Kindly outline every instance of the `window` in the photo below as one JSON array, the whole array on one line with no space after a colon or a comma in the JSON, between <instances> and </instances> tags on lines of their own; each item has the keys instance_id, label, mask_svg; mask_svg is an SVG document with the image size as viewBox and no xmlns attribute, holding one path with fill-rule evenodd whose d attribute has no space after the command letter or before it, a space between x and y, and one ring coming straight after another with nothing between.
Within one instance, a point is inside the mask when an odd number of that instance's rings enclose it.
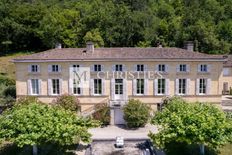
<instances>
[{"instance_id":1,"label":"window","mask_svg":"<svg viewBox=\"0 0 232 155\"><path fill-rule=\"evenodd\" d=\"M137 71L144 71L144 65L142 64L138 64L137 67Z\"/></svg>"},{"instance_id":2,"label":"window","mask_svg":"<svg viewBox=\"0 0 232 155\"><path fill-rule=\"evenodd\" d=\"M158 67L158 71L161 72L166 72L166 69L164 64L159 64Z\"/></svg>"},{"instance_id":3,"label":"window","mask_svg":"<svg viewBox=\"0 0 232 155\"><path fill-rule=\"evenodd\" d=\"M51 66L52 68L52 72L59 72L59 65L53 65Z\"/></svg>"},{"instance_id":4,"label":"window","mask_svg":"<svg viewBox=\"0 0 232 155\"><path fill-rule=\"evenodd\" d=\"M137 81L137 85L135 86L137 86L136 93L139 94L144 94L144 79L137 79L136 83Z\"/></svg>"},{"instance_id":5,"label":"window","mask_svg":"<svg viewBox=\"0 0 232 155\"><path fill-rule=\"evenodd\" d=\"M80 66L78 65L74 65L72 66L73 68L74 73L76 71L77 72L78 71Z\"/></svg>"},{"instance_id":6,"label":"window","mask_svg":"<svg viewBox=\"0 0 232 155\"><path fill-rule=\"evenodd\" d=\"M223 75L226 76L230 75L230 71L229 68L223 68Z\"/></svg>"},{"instance_id":7,"label":"window","mask_svg":"<svg viewBox=\"0 0 232 155\"><path fill-rule=\"evenodd\" d=\"M205 64L201 64L200 67L200 72L208 72L208 66Z\"/></svg>"},{"instance_id":8,"label":"window","mask_svg":"<svg viewBox=\"0 0 232 155\"><path fill-rule=\"evenodd\" d=\"M115 94L119 95L120 93L120 95L123 94L123 79L115 79Z\"/></svg>"},{"instance_id":9,"label":"window","mask_svg":"<svg viewBox=\"0 0 232 155\"><path fill-rule=\"evenodd\" d=\"M102 70L102 66L99 64L95 64L94 67L94 71L101 71Z\"/></svg>"},{"instance_id":10,"label":"window","mask_svg":"<svg viewBox=\"0 0 232 155\"><path fill-rule=\"evenodd\" d=\"M39 95L39 79L31 79L31 94L34 95Z\"/></svg>"},{"instance_id":11,"label":"window","mask_svg":"<svg viewBox=\"0 0 232 155\"><path fill-rule=\"evenodd\" d=\"M178 93L178 94L182 95L187 93L186 92L187 80L185 79L179 79Z\"/></svg>"},{"instance_id":12,"label":"window","mask_svg":"<svg viewBox=\"0 0 232 155\"><path fill-rule=\"evenodd\" d=\"M73 81L73 94L78 95L82 94L81 93L81 89L79 85L79 82L77 78L74 78Z\"/></svg>"},{"instance_id":13,"label":"window","mask_svg":"<svg viewBox=\"0 0 232 155\"><path fill-rule=\"evenodd\" d=\"M34 72L35 74L35 72L39 72L39 66L37 65L31 65L30 68L30 72Z\"/></svg>"},{"instance_id":14,"label":"window","mask_svg":"<svg viewBox=\"0 0 232 155\"><path fill-rule=\"evenodd\" d=\"M58 79L52 79L52 94L55 95L59 95L60 93L60 80Z\"/></svg>"},{"instance_id":15,"label":"window","mask_svg":"<svg viewBox=\"0 0 232 155\"><path fill-rule=\"evenodd\" d=\"M207 83L206 79L199 79L199 94L206 94Z\"/></svg>"},{"instance_id":16,"label":"window","mask_svg":"<svg viewBox=\"0 0 232 155\"><path fill-rule=\"evenodd\" d=\"M94 79L94 94L100 95L101 93L102 95L102 79Z\"/></svg>"},{"instance_id":17,"label":"window","mask_svg":"<svg viewBox=\"0 0 232 155\"><path fill-rule=\"evenodd\" d=\"M182 72L187 72L187 65L185 64L180 64L179 67L179 71Z\"/></svg>"},{"instance_id":18,"label":"window","mask_svg":"<svg viewBox=\"0 0 232 155\"><path fill-rule=\"evenodd\" d=\"M158 92L157 90L158 94L165 94L165 79L158 79Z\"/></svg>"},{"instance_id":19,"label":"window","mask_svg":"<svg viewBox=\"0 0 232 155\"><path fill-rule=\"evenodd\" d=\"M115 65L115 71L123 71L123 65L122 64L119 64Z\"/></svg>"}]
</instances>

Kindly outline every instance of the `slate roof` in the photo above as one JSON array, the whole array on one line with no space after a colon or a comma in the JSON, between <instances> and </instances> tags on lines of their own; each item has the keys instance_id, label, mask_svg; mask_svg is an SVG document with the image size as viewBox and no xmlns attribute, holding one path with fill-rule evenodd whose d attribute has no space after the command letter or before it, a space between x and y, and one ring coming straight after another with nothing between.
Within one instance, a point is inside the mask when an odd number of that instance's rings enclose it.
<instances>
[{"instance_id":1,"label":"slate roof","mask_svg":"<svg viewBox=\"0 0 232 155\"><path fill-rule=\"evenodd\" d=\"M50 60L56 61L63 60L61 61L76 60L130 60L153 59L181 59L186 60L184 59L197 60L224 60L223 55L211 55L197 52L189 51L184 49L178 48L154 48L156 47L148 48L136 48L130 47L132 48L95 48L93 53L90 52L86 52L86 48L73 48L53 49L42 52L29 55L25 56L18 57L12 61L15 61L13 62L40 60L45 60L43 61Z\"/></svg>"}]
</instances>

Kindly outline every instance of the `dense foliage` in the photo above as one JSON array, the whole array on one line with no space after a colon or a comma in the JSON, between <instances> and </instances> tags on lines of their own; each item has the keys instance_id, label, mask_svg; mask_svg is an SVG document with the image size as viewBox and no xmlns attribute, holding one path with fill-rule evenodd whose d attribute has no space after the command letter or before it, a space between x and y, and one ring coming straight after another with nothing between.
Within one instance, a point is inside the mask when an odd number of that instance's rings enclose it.
<instances>
[{"instance_id":1,"label":"dense foliage","mask_svg":"<svg viewBox=\"0 0 232 155\"><path fill-rule=\"evenodd\" d=\"M56 106L51 106L44 104L32 103L30 104L17 104L10 110L6 110L0 117L0 139L12 142L18 145L16 146L22 147L26 145L37 145L49 143L57 144L62 145L66 145L79 143L80 141L89 142L91 135L88 131L88 128L94 127L99 124L89 119L86 119L79 117L74 113Z\"/></svg>"},{"instance_id":2,"label":"dense foliage","mask_svg":"<svg viewBox=\"0 0 232 155\"><path fill-rule=\"evenodd\" d=\"M145 126L148 121L150 117L150 114L151 110L150 106L138 100L130 99L132 100L129 100L128 104L127 104L123 107L124 117L124 118L126 122L128 127L132 128L136 128Z\"/></svg>"},{"instance_id":3,"label":"dense foliage","mask_svg":"<svg viewBox=\"0 0 232 155\"><path fill-rule=\"evenodd\" d=\"M94 112L92 116L93 116L94 119L99 121L101 122L103 126L111 124L110 123L110 117L111 119L110 114L110 107L106 104L102 105L100 105L96 107L96 111Z\"/></svg>"},{"instance_id":4,"label":"dense foliage","mask_svg":"<svg viewBox=\"0 0 232 155\"><path fill-rule=\"evenodd\" d=\"M165 147L171 143L175 142L179 143L183 143L199 145L203 146L205 145L213 149L217 149L218 147L223 145L229 141L230 141L232 133L232 123L230 119L227 119L225 114L218 108L213 105L209 104L197 103L189 103L177 100L172 100L172 102L165 107L162 111L156 113L152 120L152 124L161 126L158 134L150 133L149 135L152 140L156 144L161 147Z\"/></svg>"},{"instance_id":5,"label":"dense foliage","mask_svg":"<svg viewBox=\"0 0 232 155\"><path fill-rule=\"evenodd\" d=\"M80 108L79 101L76 96L65 94L62 95L57 97L57 98L54 102L54 104L59 106L67 110L75 111L76 112L80 111Z\"/></svg>"},{"instance_id":6,"label":"dense foliage","mask_svg":"<svg viewBox=\"0 0 232 155\"><path fill-rule=\"evenodd\" d=\"M157 45L157 43L161 43L165 46L173 46L182 47L184 41L189 40L195 41L196 50L203 51L209 53L223 53L231 51L232 47L232 0L175 0L177 1L164 0L68 0L0 0L0 49L4 51L15 50L39 50L53 48L57 42L62 43L64 47L80 47L85 46L86 41L91 40L95 42L97 46L140 46L144 47Z\"/></svg>"},{"instance_id":7,"label":"dense foliage","mask_svg":"<svg viewBox=\"0 0 232 155\"><path fill-rule=\"evenodd\" d=\"M15 102L16 98L16 91L15 84L15 80L12 79L7 77L8 76L4 76L0 75L0 105L2 106L11 105Z\"/></svg>"}]
</instances>

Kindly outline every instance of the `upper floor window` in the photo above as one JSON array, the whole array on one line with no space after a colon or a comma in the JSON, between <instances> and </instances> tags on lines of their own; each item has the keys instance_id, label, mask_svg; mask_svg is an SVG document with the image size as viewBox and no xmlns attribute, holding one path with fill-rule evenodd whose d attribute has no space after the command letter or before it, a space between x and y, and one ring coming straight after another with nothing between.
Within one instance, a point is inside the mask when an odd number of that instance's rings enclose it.
<instances>
[{"instance_id":1,"label":"upper floor window","mask_svg":"<svg viewBox=\"0 0 232 155\"><path fill-rule=\"evenodd\" d=\"M40 72L39 65L29 65L29 70L28 71L33 73Z\"/></svg>"},{"instance_id":2,"label":"upper floor window","mask_svg":"<svg viewBox=\"0 0 232 155\"><path fill-rule=\"evenodd\" d=\"M142 64L138 64L137 67L137 69L135 70L140 71L144 71L144 65Z\"/></svg>"},{"instance_id":3,"label":"upper floor window","mask_svg":"<svg viewBox=\"0 0 232 155\"><path fill-rule=\"evenodd\" d=\"M97 95L101 95L102 93L102 79L94 79L94 94Z\"/></svg>"},{"instance_id":4,"label":"upper floor window","mask_svg":"<svg viewBox=\"0 0 232 155\"><path fill-rule=\"evenodd\" d=\"M136 94L144 94L144 79L137 79L136 82L136 87L137 85L136 90Z\"/></svg>"},{"instance_id":5,"label":"upper floor window","mask_svg":"<svg viewBox=\"0 0 232 155\"><path fill-rule=\"evenodd\" d=\"M158 79L158 89L157 87L158 91L156 92L160 95L166 94L165 93L166 82L165 79Z\"/></svg>"},{"instance_id":6,"label":"upper floor window","mask_svg":"<svg viewBox=\"0 0 232 155\"><path fill-rule=\"evenodd\" d=\"M158 67L158 71L161 72L166 72L166 65L164 64L159 64Z\"/></svg>"},{"instance_id":7,"label":"upper floor window","mask_svg":"<svg viewBox=\"0 0 232 155\"><path fill-rule=\"evenodd\" d=\"M52 72L59 72L59 65L52 65Z\"/></svg>"},{"instance_id":8,"label":"upper floor window","mask_svg":"<svg viewBox=\"0 0 232 155\"><path fill-rule=\"evenodd\" d=\"M102 71L102 65L98 64L95 64L93 69L95 70L93 71Z\"/></svg>"},{"instance_id":9,"label":"upper floor window","mask_svg":"<svg viewBox=\"0 0 232 155\"><path fill-rule=\"evenodd\" d=\"M115 67L115 71L123 71L123 65L121 64L116 64Z\"/></svg>"},{"instance_id":10,"label":"upper floor window","mask_svg":"<svg viewBox=\"0 0 232 155\"><path fill-rule=\"evenodd\" d=\"M185 64L180 64L179 67L179 71L182 72L187 72L187 65Z\"/></svg>"},{"instance_id":11,"label":"upper floor window","mask_svg":"<svg viewBox=\"0 0 232 155\"><path fill-rule=\"evenodd\" d=\"M199 67L199 72L208 72L209 71L208 66L207 64L201 64Z\"/></svg>"},{"instance_id":12,"label":"upper floor window","mask_svg":"<svg viewBox=\"0 0 232 155\"><path fill-rule=\"evenodd\" d=\"M81 65L72 65L73 71L78 71L80 66Z\"/></svg>"}]
</instances>

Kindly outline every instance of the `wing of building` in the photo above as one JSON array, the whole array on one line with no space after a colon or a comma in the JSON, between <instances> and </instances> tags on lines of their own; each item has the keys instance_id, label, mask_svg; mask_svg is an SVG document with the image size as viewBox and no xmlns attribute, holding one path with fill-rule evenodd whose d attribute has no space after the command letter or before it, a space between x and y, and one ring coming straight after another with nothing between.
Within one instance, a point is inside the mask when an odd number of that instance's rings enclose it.
<instances>
[{"instance_id":1,"label":"wing of building","mask_svg":"<svg viewBox=\"0 0 232 155\"><path fill-rule=\"evenodd\" d=\"M104 103L110 104L113 107L120 107L125 104L128 99L138 99L145 103L149 104L155 109L157 109L157 105L162 102L162 98L168 96L179 95L189 101L194 101L220 103L223 86L223 64L225 67L225 57L221 55L210 55L201 53L178 48L94 48L93 44L88 44L86 48L68 48L54 49L30 55L17 58L13 60L16 66L16 77L17 97L30 96L35 96L44 102L50 102L58 96L62 94L69 94L76 95L80 101L82 111L90 108L97 104ZM120 118L114 121L120 121Z\"/></svg>"}]
</instances>

